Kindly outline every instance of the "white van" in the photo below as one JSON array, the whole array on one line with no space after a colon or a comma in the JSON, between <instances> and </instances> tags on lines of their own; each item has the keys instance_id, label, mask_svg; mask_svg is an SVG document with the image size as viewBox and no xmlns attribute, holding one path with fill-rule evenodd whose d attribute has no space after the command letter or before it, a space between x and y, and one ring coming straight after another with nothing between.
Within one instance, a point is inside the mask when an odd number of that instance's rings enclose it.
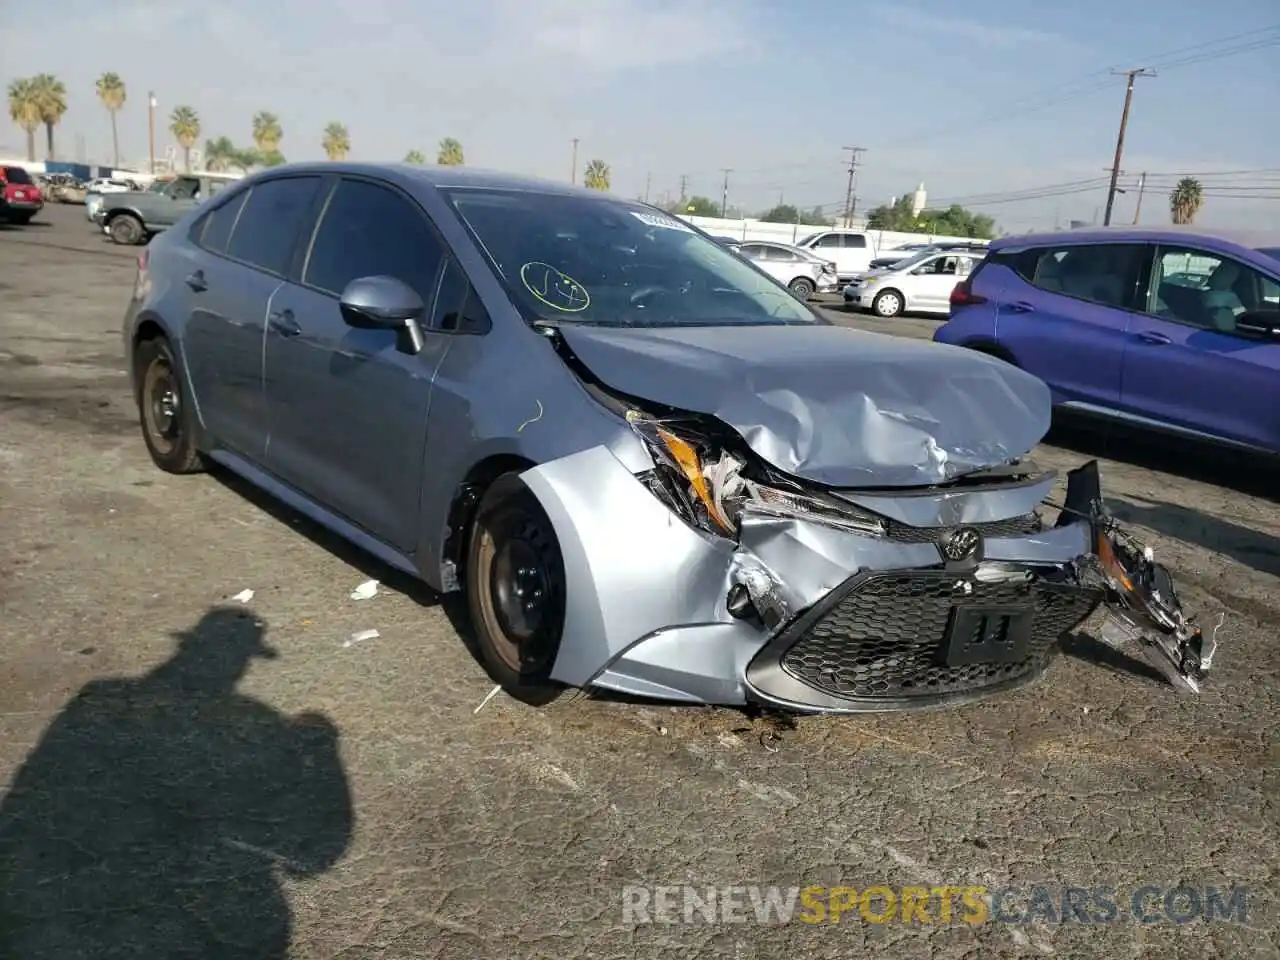
<instances>
[{"instance_id":1,"label":"white van","mask_svg":"<svg viewBox=\"0 0 1280 960\"><path fill-rule=\"evenodd\" d=\"M813 234L798 242L796 246L810 250L819 256L822 260L834 262L839 280L846 280L869 269L871 261L878 255L875 241L867 233L851 230L833 229Z\"/></svg>"}]
</instances>

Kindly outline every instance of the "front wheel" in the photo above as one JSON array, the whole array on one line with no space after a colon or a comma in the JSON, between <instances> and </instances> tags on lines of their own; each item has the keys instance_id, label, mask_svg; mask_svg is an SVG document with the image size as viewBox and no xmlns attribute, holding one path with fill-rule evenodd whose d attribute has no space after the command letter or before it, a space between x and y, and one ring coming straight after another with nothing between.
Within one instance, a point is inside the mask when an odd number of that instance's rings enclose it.
<instances>
[{"instance_id":1,"label":"front wheel","mask_svg":"<svg viewBox=\"0 0 1280 960\"><path fill-rule=\"evenodd\" d=\"M878 316L886 318L896 317L902 313L904 305L902 295L895 290L885 290L875 297L872 307L874 313Z\"/></svg>"},{"instance_id":2,"label":"front wheel","mask_svg":"<svg viewBox=\"0 0 1280 960\"><path fill-rule=\"evenodd\" d=\"M557 699L567 689L550 678L559 647L565 619L567 593L563 560L554 530L541 505L514 472L497 478L481 499L469 538L465 578L469 610L477 644L490 676L512 696L528 704L540 706Z\"/></svg>"},{"instance_id":3,"label":"front wheel","mask_svg":"<svg viewBox=\"0 0 1280 960\"><path fill-rule=\"evenodd\" d=\"M814 295L816 288L814 283L810 280L806 278L795 278L789 285L789 289L796 298L801 301L806 301Z\"/></svg>"},{"instance_id":4,"label":"front wheel","mask_svg":"<svg viewBox=\"0 0 1280 960\"><path fill-rule=\"evenodd\" d=\"M142 242L145 237L145 229L141 221L136 217L130 214L119 214L108 223L108 233L114 242L121 245L136 245Z\"/></svg>"}]
</instances>

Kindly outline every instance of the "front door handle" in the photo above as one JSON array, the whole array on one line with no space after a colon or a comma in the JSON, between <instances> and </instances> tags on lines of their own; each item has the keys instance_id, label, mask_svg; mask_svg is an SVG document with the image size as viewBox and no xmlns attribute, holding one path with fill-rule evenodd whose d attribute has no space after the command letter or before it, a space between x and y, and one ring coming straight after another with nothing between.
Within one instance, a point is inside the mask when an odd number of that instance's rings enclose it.
<instances>
[{"instance_id":1,"label":"front door handle","mask_svg":"<svg viewBox=\"0 0 1280 960\"><path fill-rule=\"evenodd\" d=\"M193 291L200 292L207 290L208 284L202 270L198 270L186 277L185 282Z\"/></svg>"},{"instance_id":2,"label":"front door handle","mask_svg":"<svg viewBox=\"0 0 1280 960\"><path fill-rule=\"evenodd\" d=\"M293 337L302 333L302 328L295 319L293 311L288 309L270 313L268 320L269 326L284 337Z\"/></svg>"},{"instance_id":3,"label":"front door handle","mask_svg":"<svg viewBox=\"0 0 1280 960\"><path fill-rule=\"evenodd\" d=\"M1172 341L1168 336L1154 331L1142 331L1137 334L1138 339L1146 343L1154 345L1169 345Z\"/></svg>"},{"instance_id":4,"label":"front door handle","mask_svg":"<svg viewBox=\"0 0 1280 960\"><path fill-rule=\"evenodd\" d=\"M1023 301L1016 301L1007 305L1007 310L1012 313L1029 313L1035 311L1035 307L1030 303Z\"/></svg>"}]
</instances>

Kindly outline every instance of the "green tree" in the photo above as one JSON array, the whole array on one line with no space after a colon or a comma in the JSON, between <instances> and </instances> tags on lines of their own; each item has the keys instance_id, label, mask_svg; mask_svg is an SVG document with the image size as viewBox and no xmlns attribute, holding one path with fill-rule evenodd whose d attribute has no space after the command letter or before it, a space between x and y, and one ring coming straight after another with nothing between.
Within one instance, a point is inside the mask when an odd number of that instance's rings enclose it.
<instances>
[{"instance_id":1,"label":"green tree","mask_svg":"<svg viewBox=\"0 0 1280 960\"><path fill-rule=\"evenodd\" d=\"M56 159L54 129L67 110L66 86L52 74L39 74L31 81L35 88L36 99L39 106L42 121L46 127L47 141L47 159Z\"/></svg>"},{"instance_id":2,"label":"green tree","mask_svg":"<svg viewBox=\"0 0 1280 960\"><path fill-rule=\"evenodd\" d=\"M996 226L993 219L985 215L974 213L958 205L953 205L943 210L923 210L917 216L913 212L913 197L907 194L892 205L882 205L873 209L868 215L867 222L869 229L989 239L994 238Z\"/></svg>"},{"instance_id":3,"label":"green tree","mask_svg":"<svg viewBox=\"0 0 1280 960\"><path fill-rule=\"evenodd\" d=\"M190 172L190 150L198 140L201 130L201 125L199 117L195 109L189 106L181 105L175 107L170 116L170 130L184 153L184 169Z\"/></svg>"},{"instance_id":4,"label":"green tree","mask_svg":"<svg viewBox=\"0 0 1280 960\"><path fill-rule=\"evenodd\" d=\"M331 122L325 128L322 140L322 147L328 159L333 161L345 159L350 150L350 139L348 131L345 125L339 122Z\"/></svg>"},{"instance_id":5,"label":"green tree","mask_svg":"<svg viewBox=\"0 0 1280 960\"><path fill-rule=\"evenodd\" d=\"M204 151L204 164L207 170L218 172L228 170L234 165L233 161L237 159L238 152L233 142L226 136L222 136L215 139L206 140Z\"/></svg>"},{"instance_id":6,"label":"green tree","mask_svg":"<svg viewBox=\"0 0 1280 960\"><path fill-rule=\"evenodd\" d=\"M776 223L794 224L800 222L801 214L795 206L788 204L779 204L762 214L759 219L765 222Z\"/></svg>"},{"instance_id":7,"label":"green tree","mask_svg":"<svg viewBox=\"0 0 1280 960\"><path fill-rule=\"evenodd\" d=\"M27 160L35 162L35 132L43 121L37 91L32 79L16 79L8 85L8 100L11 119L25 131L27 139Z\"/></svg>"},{"instance_id":8,"label":"green tree","mask_svg":"<svg viewBox=\"0 0 1280 960\"><path fill-rule=\"evenodd\" d=\"M127 96L126 85L119 75L113 72L104 72L96 82L96 91L100 101L109 114L111 122L113 143L113 166L119 168L120 162L117 123L117 114L126 102Z\"/></svg>"},{"instance_id":9,"label":"green tree","mask_svg":"<svg viewBox=\"0 0 1280 960\"><path fill-rule=\"evenodd\" d=\"M804 222L813 225L824 225L830 227L835 226L835 219L825 215L821 206L817 206L804 216Z\"/></svg>"},{"instance_id":10,"label":"green tree","mask_svg":"<svg viewBox=\"0 0 1280 960\"><path fill-rule=\"evenodd\" d=\"M279 153L279 145L283 136L282 126L277 115L266 111L260 111L252 118L252 138L259 152L265 156Z\"/></svg>"},{"instance_id":11,"label":"green tree","mask_svg":"<svg viewBox=\"0 0 1280 960\"><path fill-rule=\"evenodd\" d=\"M587 164L584 170L584 186L591 190L609 191L611 184L611 171L609 165L602 160L594 159Z\"/></svg>"},{"instance_id":12,"label":"green tree","mask_svg":"<svg viewBox=\"0 0 1280 960\"><path fill-rule=\"evenodd\" d=\"M422 165L426 163L426 157L422 151L415 149L411 149L406 155L403 162L407 164Z\"/></svg>"},{"instance_id":13,"label":"green tree","mask_svg":"<svg viewBox=\"0 0 1280 960\"><path fill-rule=\"evenodd\" d=\"M720 205L709 198L701 196L694 196L682 202L676 201L670 205L669 212L695 216L719 218L721 211Z\"/></svg>"},{"instance_id":14,"label":"green tree","mask_svg":"<svg viewBox=\"0 0 1280 960\"><path fill-rule=\"evenodd\" d=\"M284 155L277 149L266 151L254 151L256 164L265 167L273 167L285 164L287 161Z\"/></svg>"},{"instance_id":15,"label":"green tree","mask_svg":"<svg viewBox=\"0 0 1280 960\"><path fill-rule=\"evenodd\" d=\"M1193 223L1203 203L1203 196L1202 185L1197 179L1190 177L1183 177L1178 181L1169 198L1172 223L1181 225Z\"/></svg>"},{"instance_id":16,"label":"green tree","mask_svg":"<svg viewBox=\"0 0 1280 960\"><path fill-rule=\"evenodd\" d=\"M464 154L462 144L450 136L440 140L437 159L437 165L464 165Z\"/></svg>"}]
</instances>

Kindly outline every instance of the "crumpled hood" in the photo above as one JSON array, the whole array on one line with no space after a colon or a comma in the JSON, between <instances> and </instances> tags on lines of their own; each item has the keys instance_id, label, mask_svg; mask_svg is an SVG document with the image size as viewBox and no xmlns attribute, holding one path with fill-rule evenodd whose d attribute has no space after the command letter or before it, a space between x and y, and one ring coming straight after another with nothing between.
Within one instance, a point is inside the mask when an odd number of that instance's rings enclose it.
<instances>
[{"instance_id":1,"label":"crumpled hood","mask_svg":"<svg viewBox=\"0 0 1280 960\"><path fill-rule=\"evenodd\" d=\"M571 349L597 378L619 392L691 412L714 416L738 432L757 455L788 474L831 487L903 487L934 484L960 474L1006 462L1029 451L1047 432L1050 421L1050 393L1044 382L1003 361L960 348L830 326L739 326L606 329L565 323L559 328Z\"/></svg>"}]
</instances>

